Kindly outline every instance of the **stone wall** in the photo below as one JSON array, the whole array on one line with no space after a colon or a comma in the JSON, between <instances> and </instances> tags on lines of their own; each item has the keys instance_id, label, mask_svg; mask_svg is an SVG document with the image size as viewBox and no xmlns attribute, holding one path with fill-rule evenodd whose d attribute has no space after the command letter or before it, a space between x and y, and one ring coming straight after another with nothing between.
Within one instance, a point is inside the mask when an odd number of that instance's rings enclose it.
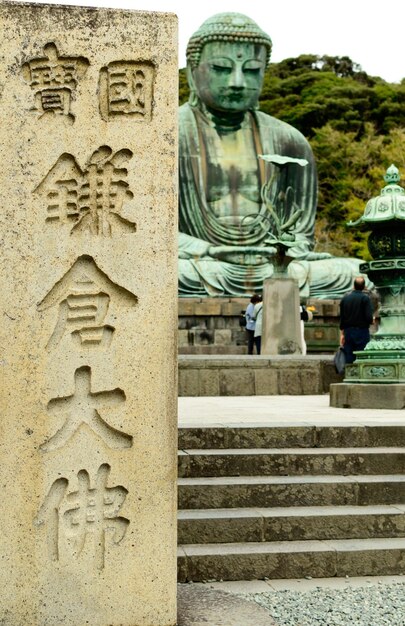
<instances>
[{"instance_id":1,"label":"stone wall","mask_svg":"<svg viewBox=\"0 0 405 626\"><path fill-rule=\"evenodd\" d=\"M180 354L247 354L247 339L245 330L240 325L241 312L245 310L249 302L249 298L179 298L179 307L178 343ZM309 299L306 306L313 305L316 310L313 321L305 324L305 335L308 353L334 353L339 343L339 300L323 300Z\"/></svg>"},{"instance_id":2,"label":"stone wall","mask_svg":"<svg viewBox=\"0 0 405 626\"><path fill-rule=\"evenodd\" d=\"M179 396L239 396L262 395L315 395L328 393L330 384L342 381L343 377L335 373L332 356L320 356L312 355L303 357L289 356L252 356L243 358L239 356L191 356L179 355Z\"/></svg>"}]
</instances>

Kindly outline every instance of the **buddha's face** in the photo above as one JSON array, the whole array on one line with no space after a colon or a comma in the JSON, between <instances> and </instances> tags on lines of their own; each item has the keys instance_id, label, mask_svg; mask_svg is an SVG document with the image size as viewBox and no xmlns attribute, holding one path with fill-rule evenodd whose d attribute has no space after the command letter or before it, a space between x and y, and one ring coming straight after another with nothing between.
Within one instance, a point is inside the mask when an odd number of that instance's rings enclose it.
<instances>
[{"instance_id":1,"label":"buddha's face","mask_svg":"<svg viewBox=\"0 0 405 626\"><path fill-rule=\"evenodd\" d=\"M267 55L265 46L259 44L239 42L224 42L220 41L205 44L202 51L199 65L192 73L196 90L201 100L210 108L217 111L243 112L256 107L261 90L266 66Z\"/></svg>"}]
</instances>

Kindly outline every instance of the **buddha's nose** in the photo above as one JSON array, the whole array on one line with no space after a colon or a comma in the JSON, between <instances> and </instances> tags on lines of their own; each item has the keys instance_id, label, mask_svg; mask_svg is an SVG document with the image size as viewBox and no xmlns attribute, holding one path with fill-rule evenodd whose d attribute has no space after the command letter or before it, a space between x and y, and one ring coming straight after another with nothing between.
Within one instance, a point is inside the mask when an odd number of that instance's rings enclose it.
<instances>
[{"instance_id":1,"label":"buddha's nose","mask_svg":"<svg viewBox=\"0 0 405 626\"><path fill-rule=\"evenodd\" d=\"M243 71L241 67L235 67L232 72L230 76L229 85L236 88L241 88L245 87L245 77Z\"/></svg>"}]
</instances>

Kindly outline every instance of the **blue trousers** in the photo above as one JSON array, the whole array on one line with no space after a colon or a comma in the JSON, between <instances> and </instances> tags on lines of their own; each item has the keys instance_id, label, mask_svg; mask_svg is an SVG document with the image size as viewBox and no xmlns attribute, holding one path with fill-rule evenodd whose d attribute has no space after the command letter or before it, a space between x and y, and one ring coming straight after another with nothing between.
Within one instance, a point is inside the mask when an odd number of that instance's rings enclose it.
<instances>
[{"instance_id":1,"label":"blue trousers","mask_svg":"<svg viewBox=\"0 0 405 626\"><path fill-rule=\"evenodd\" d=\"M256 350L257 354L260 354L261 341L261 337L260 336L256 337L254 337L254 330L245 329L248 335L248 355L252 355L254 350L254 346L256 346Z\"/></svg>"},{"instance_id":2,"label":"blue trousers","mask_svg":"<svg viewBox=\"0 0 405 626\"><path fill-rule=\"evenodd\" d=\"M355 351L360 351L364 349L370 339L370 334L368 328L363 328L352 327L344 329L344 334L345 340L343 348L345 353L346 359L346 363L350 364L355 361L355 355L352 353Z\"/></svg>"}]
</instances>

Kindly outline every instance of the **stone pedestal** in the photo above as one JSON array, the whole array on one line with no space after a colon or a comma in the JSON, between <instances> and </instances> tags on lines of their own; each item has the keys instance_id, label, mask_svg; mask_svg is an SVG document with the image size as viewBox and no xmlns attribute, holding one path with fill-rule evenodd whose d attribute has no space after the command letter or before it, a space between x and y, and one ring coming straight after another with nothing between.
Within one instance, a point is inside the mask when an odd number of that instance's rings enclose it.
<instances>
[{"instance_id":1,"label":"stone pedestal","mask_svg":"<svg viewBox=\"0 0 405 626\"><path fill-rule=\"evenodd\" d=\"M175 355L177 270L176 169L175 129L177 109L176 21L175 15L12 3L0 4L3 41L0 65L1 167L0 272L2 307L1 342L2 348L0 461L2 470L2 502L0 521L1 598L0 622L12 626L85 626L173 626L176 622L176 412Z\"/></svg>"},{"instance_id":2,"label":"stone pedestal","mask_svg":"<svg viewBox=\"0 0 405 626\"><path fill-rule=\"evenodd\" d=\"M388 409L405 409L405 384L389 384L343 383L339 383L330 385L330 406L340 408Z\"/></svg>"},{"instance_id":3,"label":"stone pedestal","mask_svg":"<svg viewBox=\"0 0 405 626\"><path fill-rule=\"evenodd\" d=\"M250 298L182 298L178 300L179 310L178 329L178 338L179 354L199 355L206 354L232 354L247 355L247 334L244 327L240 327L241 311L245 311ZM306 305L314 307L315 311L313 321L305 323L305 338L308 354L333 354L339 344L339 300L323 300L312 298L306 300Z\"/></svg>"},{"instance_id":4,"label":"stone pedestal","mask_svg":"<svg viewBox=\"0 0 405 626\"><path fill-rule=\"evenodd\" d=\"M263 294L263 320L261 353L265 355L276 354L303 354L303 342L300 320L300 301L298 285L295 280L288 278L272 278L264 281Z\"/></svg>"}]
</instances>

